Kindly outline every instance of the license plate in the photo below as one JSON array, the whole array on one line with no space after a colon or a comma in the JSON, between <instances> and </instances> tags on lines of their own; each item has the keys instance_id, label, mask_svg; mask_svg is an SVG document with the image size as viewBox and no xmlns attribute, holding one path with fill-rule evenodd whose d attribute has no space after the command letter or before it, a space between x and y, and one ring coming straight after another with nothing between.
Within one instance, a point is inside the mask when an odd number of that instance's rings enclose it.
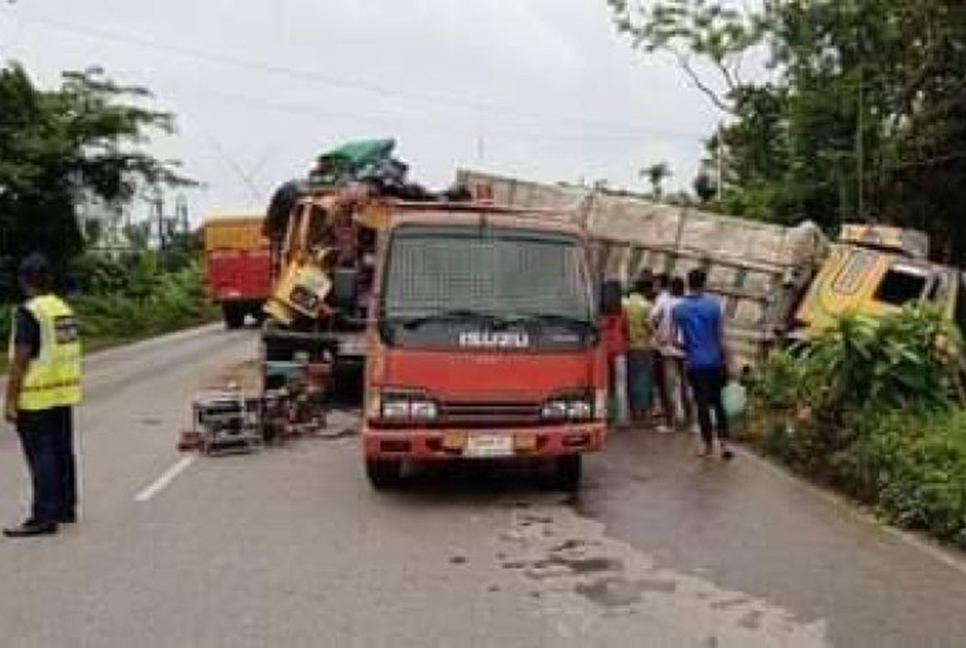
<instances>
[{"instance_id":1,"label":"license plate","mask_svg":"<svg viewBox=\"0 0 966 648\"><path fill-rule=\"evenodd\" d=\"M464 456L478 458L508 457L514 455L513 441L513 437L506 435L470 435L467 440Z\"/></svg>"}]
</instances>

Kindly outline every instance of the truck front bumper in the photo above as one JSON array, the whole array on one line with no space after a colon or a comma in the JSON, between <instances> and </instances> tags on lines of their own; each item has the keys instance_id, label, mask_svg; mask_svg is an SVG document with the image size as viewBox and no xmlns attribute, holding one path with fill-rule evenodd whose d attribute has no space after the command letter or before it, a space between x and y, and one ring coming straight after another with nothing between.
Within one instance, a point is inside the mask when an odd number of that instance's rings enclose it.
<instances>
[{"instance_id":1,"label":"truck front bumper","mask_svg":"<svg viewBox=\"0 0 966 648\"><path fill-rule=\"evenodd\" d=\"M420 461L442 461L458 459L501 459L549 457L599 451L603 449L606 441L606 425L602 421L584 424L534 427L482 429L374 428L366 424L362 434L365 458L370 459L406 459Z\"/></svg>"}]
</instances>

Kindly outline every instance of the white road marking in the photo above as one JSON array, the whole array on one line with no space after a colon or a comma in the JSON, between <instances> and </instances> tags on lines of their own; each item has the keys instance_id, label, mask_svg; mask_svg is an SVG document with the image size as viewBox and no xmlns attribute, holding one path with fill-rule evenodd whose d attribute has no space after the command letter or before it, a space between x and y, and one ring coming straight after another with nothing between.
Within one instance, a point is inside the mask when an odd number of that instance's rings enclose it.
<instances>
[{"instance_id":1,"label":"white road marking","mask_svg":"<svg viewBox=\"0 0 966 648\"><path fill-rule=\"evenodd\" d=\"M189 456L183 458L162 474L158 479L135 496L135 501L140 502L147 502L169 485L177 476L191 465L196 460L196 456Z\"/></svg>"}]
</instances>

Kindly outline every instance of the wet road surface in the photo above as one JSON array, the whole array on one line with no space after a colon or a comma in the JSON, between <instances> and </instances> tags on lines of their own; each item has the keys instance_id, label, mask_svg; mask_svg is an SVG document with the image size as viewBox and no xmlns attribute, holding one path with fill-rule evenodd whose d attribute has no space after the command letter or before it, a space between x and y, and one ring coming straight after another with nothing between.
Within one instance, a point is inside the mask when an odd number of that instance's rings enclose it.
<instances>
[{"instance_id":1,"label":"wet road surface","mask_svg":"<svg viewBox=\"0 0 966 648\"><path fill-rule=\"evenodd\" d=\"M329 438L307 439L249 456L185 460L174 451L175 433L186 422L189 397L201 380L258 353L254 332L227 333L211 328L97 356L88 367L89 401L79 412L84 479L83 521L54 538L0 544L0 642L4 646L647 646L956 646L966 634L966 574L746 456L729 466L695 460L687 439L623 432L614 437L609 451L588 461L586 487L578 498L543 490L528 470L418 471L404 491L375 494L361 475L355 413L333 414ZM6 428L0 438L0 519L13 522L20 516L27 489L16 439Z\"/></svg>"},{"instance_id":2,"label":"wet road surface","mask_svg":"<svg viewBox=\"0 0 966 648\"><path fill-rule=\"evenodd\" d=\"M958 569L890 532L844 502L838 502L764 464L763 460L741 454L733 465L695 460L692 445L685 437L671 438L630 432L613 437L608 455L595 457L577 510L606 524L607 534L651 555L659 564L707 578L723 587L761 597L794 613L799 622L826 624L826 638L836 646L961 646L966 644L966 574L960 557L950 556Z\"/></svg>"}]
</instances>

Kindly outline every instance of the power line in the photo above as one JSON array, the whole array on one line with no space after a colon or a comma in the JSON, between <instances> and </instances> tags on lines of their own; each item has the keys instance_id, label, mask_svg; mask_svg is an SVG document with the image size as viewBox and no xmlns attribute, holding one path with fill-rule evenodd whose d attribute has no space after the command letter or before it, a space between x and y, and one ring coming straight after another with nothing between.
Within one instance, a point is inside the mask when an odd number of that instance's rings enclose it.
<instances>
[{"instance_id":1,"label":"power line","mask_svg":"<svg viewBox=\"0 0 966 648\"><path fill-rule=\"evenodd\" d=\"M44 16L35 15L20 17L23 21L42 25L92 38L126 43L146 48L169 52L184 57L291 78L339 89L412 100L439 105L449 105L489 115L496 113L512 116L547 121L547 113L537 113L495 103L476 101L450 95L403 90L355 80L351 80L289 67L240 58L230 55L200 48L159 41L134 34L69 23ZM615 137L619 131L623 137L650 137L655 134L630 126L589 120L563 115L555 115L553 119L592 128L612 130Z\"/></svg>"},{"instance_id":2,"label":"power line","mask_svg":"<svg viewBox=\"0 0 966 648\"><path fill-rule=\"evenodd\" d=\"M227 166L237 175L239 179L248 190L256 201L263 199L263 193L254 181L252 173L247 171L238 163L236 159L227 152L217 139L209 135L208 140L209 144Z\"/></svg>"},{"instance_id":3,"label":"power line","mask_svg":"<svg viewBox=\"0 0 966 648\"><path fill-rule=\"evenodd\" d=\"M385 126L391 128L406 127L431 132L444 132L464 134L468 137L478 130L466 124L454 124L439 120L420 120L372 114L357 111L341 112L321 108L317 105L274 101L226 92L179 81L169 81L169 85L180 86L195 95L212 97L227 105L242 104L262 110L309 118L341 120ZM552 134L502 128L483 128L481 134L487 137L516 139L536 142L583 143L599 141L626 141L628 137L614 134ZM689 134L666 134L650 133L649 137L657 139L681 139L693 141L699 137Z\"/></svg>"}]
</instances>

